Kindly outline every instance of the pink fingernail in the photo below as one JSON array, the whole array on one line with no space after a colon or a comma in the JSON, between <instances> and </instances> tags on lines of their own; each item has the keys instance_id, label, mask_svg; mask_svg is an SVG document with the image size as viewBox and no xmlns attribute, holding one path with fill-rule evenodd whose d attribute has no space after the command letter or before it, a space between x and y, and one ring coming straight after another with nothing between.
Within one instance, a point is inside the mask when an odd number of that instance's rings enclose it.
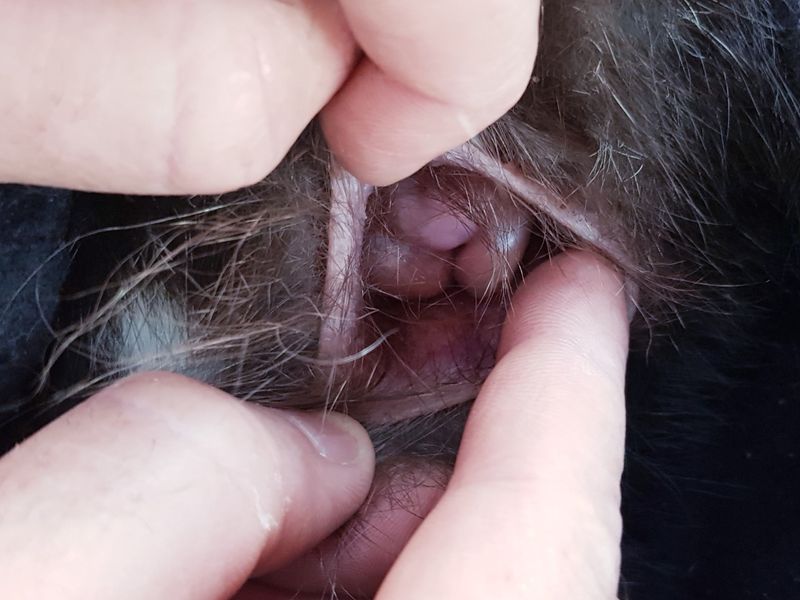
<instances>
[{"instance_id":1,"label":"pink fingernail","mask_svg":"<svg viewBox=\"0 0 800 600\"><path fill-rule=\"evenodd\" d=\"M298 430L304 434L323 458L337 464L344 465L351 464L357 460L361 452L360 447L360 441L354 429L357 425L347 417L338 413L298 412L284 413L284 415Z\"/></svg>"},{"instance_id":2,"label":"pink fingernail","mask_svg":"<svg viewBox=\"0 0 800 600\"><path fill-rule=\"evenodd\" d=\"M639 312L638 304L639 292L639 286L630 279L625 279L624 292L626 297L628 321L631 323Z\"/></svg>"}]
</instances>

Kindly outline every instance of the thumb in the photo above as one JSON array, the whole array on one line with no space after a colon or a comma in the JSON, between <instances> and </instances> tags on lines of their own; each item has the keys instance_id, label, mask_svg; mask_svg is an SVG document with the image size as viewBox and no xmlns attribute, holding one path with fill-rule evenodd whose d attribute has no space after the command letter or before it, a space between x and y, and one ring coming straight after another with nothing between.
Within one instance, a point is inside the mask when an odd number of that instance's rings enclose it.
<instances>
[{"instance_id":1,"label":"thumb","mask_svg":"<svg viewBox=\"0 0 800 600\"><path fill-rule=\"evenodd\" d=\"M218 598L231 596L254 571L274 569L316 545L342 524L361 504L371 484L374 456L367 434L353 421L341 415L301 414L248 405L208 386L173 374L153 373L134 376L104 390L48 426L0 460L0 598Z\"/></svg>"}]
</instances>

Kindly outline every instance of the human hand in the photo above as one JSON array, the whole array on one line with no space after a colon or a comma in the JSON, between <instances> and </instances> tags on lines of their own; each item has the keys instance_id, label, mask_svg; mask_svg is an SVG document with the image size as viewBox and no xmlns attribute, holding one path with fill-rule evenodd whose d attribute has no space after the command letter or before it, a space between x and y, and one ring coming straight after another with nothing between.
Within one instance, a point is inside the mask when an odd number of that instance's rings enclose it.
<instances>
[{"instance_id":1,"label":"human hand","mask_svg":"<svg viewBox=\"0 0 800 600\"><path fill-rule=\"evenodd\" d=\"M498 353L498 362L482 388L469 417L454 472L446 492L404 550L381 589L380 600L408 598L469 598L610 600L617 597L620 568L620 485L624 456L625 418L624 385L628 343L627 295L620 277L602 260L587 253L566 252L534 270L514 297Z\"/></svg>"},{"instance_id":2,"label":"human hand","mask_svg":"<svg viewBox=\"0 0 800 600\"><path fill-rule=\"evenodd\" d=\"M43 2L0 1L3 17L0 21L0 113L4 129L0 141L0 182L32 183L108 192L167 194L214 193L229 191L258 181L276 166L308 122L322 109L322 124L333 150L348 169L369 183L386 184L410 174L434 157L477 134L516 102L529 80L538 40L539 0L510 0L499 4L473 0L445 0L434 3L409 0L327 1L202 0L195 2L159 1L48 0Z\"/></svg>"},{"instance_id":3,"label":"human hand","mask_svg":"<svg viewBox=\"0 0 800 600\"><path fill-rule=\"evenodd\" d=\"M254 571L270 571L311 548L341 525L361 505L371 485L374 457L366 432L354 421L338 414L302 416L247 404L206 385L169 373L144 373L112 385L49 425L0 459L0 597L18 600L230 598Z\"/></svg>"},{"instance_id":4,"label":"human hand","mask_svg":"<svg viewBox=\"0 0 800 600\"><path fill-rule=\"evenodd\" d=\"M320 431L320 422L299 421L288 413L247 405L209 387L169 374L144 374L107 389L47 427L0 461L0 597L20 599L229 598L270 600L299 597L270 588L268 575L244 585L253 572L262 575L288 564L330 534L360 506L370 486L374 458L363 430L343 416L329 415L324 430L337 442L327 450L328 460L303 432ZM627 350L626 302L619 277L602 261L585 253L565 253L533 271L515 298L500 348L499 361L473 407L453 476L447 490L395 562L377 596L382 600L413 598L615 598L619 566L619 488L624 446L624 373Z\"/></svg>"}]
</instances>

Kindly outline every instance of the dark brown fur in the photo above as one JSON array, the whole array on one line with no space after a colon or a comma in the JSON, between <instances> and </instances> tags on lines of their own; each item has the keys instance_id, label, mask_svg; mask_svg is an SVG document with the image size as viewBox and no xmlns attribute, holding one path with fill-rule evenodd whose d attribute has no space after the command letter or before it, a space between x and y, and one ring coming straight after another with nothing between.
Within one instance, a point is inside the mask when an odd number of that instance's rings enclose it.
<instances>
[{"instance_id":1,"label":"dark brown fur","mask_svg":"<svg viewBox=\"0 0 800 600\"><path fill-rule=\"evenodd\" d=\"M800 112L793 72L799 62L785 18L789 3L739 0L723 3L710 0L544 1L540 53L532 82L518 106L480 137L485 148L558 194L601 209L631 236L627 251L635 260L626 273L642 290L635 339L632 414L665 411L665 422L702 408L684 407L670 413L678 389L700 402L711 386L730 381L729 363L747 351L765 315L790 302L800 273L792 250L797 240ZM61 312L63 323L38 391L44 406L66 406L112 380L139 369L170 369L207 381L239 397L275 405L346 407L367 391L332 377L329 366L316 359L326 244L329 155L313 124L274 173L258 186L223 197L157 201L85 198L85 206L106 232L86 231L76 270ZM451 457L464 410L455 410L441 417L372 432L383 453ZM667 366L678 373L687 357L704 357L707 368L675 391L665 381ZM548 250L578 242L545 221L536 226ZM81 255L95 261L99 248L117 247L107 267L88 277ZM479 202L458 208L490 226L493 211ZM638 455L650 460L634 432L631 444L637 450L628 473L635 482ZM380 317L367 315L364 327L382 332ZM656 395L640 379L663 385ZM658 366L643 366L646 352ZM364 290L374 309L382 306ZM128 242L118 243L123 227ZM657 395L665 404L652 407ZM660 421L655 431L669 429Z\"/></svg>"}]
</instances>

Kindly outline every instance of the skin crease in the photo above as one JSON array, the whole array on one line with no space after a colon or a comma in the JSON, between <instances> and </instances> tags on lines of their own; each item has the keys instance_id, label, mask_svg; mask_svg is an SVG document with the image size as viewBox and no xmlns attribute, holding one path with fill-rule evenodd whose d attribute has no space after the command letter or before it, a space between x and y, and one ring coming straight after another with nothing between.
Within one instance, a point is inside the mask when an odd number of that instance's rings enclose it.
<instances>
[{"instance_id":1,"label":"skin crease","mask_svg":"<svg viewBox=\"0 0 800 600\"><path fill-rule=\"evenodd\" d=\"M251 184L271 171L304 127L319 111L331 145L346 167L370 183L387 183L409 174L441 152L468 139L508 109L525 87L535 55L538 2L514 0L488 14L487 3L446 1L434 8L413 2L264 2L257 0L15 2L0 0L0 68L6 79L0 94L0 181L56 185L86 190L149 194L217 193ZM296 595L269 589L268 577L241 587L250 575L287 567L343 523L361 504L372 476L373 454L363 430L344 416L305 424L288 414L246 405L214 389L172 374L144 374L102 391L0 459L0 596L14 598L288 598ZM377 597L613 598L619 571L619 483L624 435L623 378L628 336L621 281L605 263L587 254L571 253L538 268L518 294L504 337L500 361L481 394L469 423L451 486L400 556ZM320 430L337 443L325 447Z\"/></svg>"}]
</instances>

